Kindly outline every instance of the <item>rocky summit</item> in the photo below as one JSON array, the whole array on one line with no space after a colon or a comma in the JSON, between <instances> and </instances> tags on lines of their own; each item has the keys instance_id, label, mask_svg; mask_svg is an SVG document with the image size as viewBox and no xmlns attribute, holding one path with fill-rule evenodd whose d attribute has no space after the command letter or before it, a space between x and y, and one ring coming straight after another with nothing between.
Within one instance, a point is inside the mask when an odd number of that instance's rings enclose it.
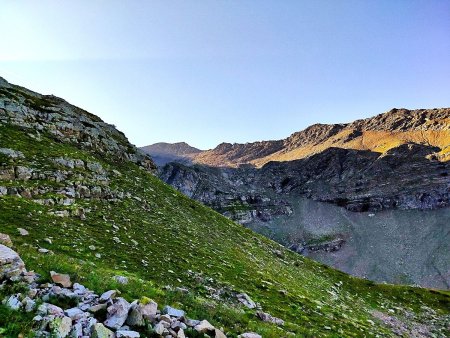
<instances>
[{"instance_id":1,"label":"rocky summit","mask_svg":"<svg viewBox=\"0 0 450 338\"><path fill-rule=\"evenodd\" d=\"M417 284L446 289L450 288L450 247L445 225L450 223L448 208L450 204L450 163L448 156L450 148L450 108L421 110L395 109L371 118L347 124L327 125L314 125L283 140L240 144L222 144L215 148L160 167L160 177L178 190L240 223L265 234L297 252L307 255L352 274L380 281ZM421 222L420 233L428 239L425 243L411 228L417 222ZM326 202L345 209L329 207L314 202ZM357 219L351 212L364 214L366 219ZM374 231L360 231L368 223ZM314 211L320 206L320 210L327 209L321 215ZM383 258L387 249L390 253L389 257ZM425 258L416 257L419 251ZM403 261L402 267L398 267L398 261Z\"/></svg>"},{"instance_id":2,"label":"rocky summit","mask_svg":"<svg viewBox=\"0 0 450 338\"><path fill-rule=\"evenodd\" d=\"M267 338L294 337L391 337L399 336L444 337L449 335L450 312L448 292L424 289L416 286L395 286L353 277L314 261L238 224L179 192L158 178L156 168L151 158L128 142L127 138L113 126L57 97L38 94L0 79L0 337L217 337ZM276 186L266 188L274 193L280 189L284 202L262 195L245 193L238 204L227 211L248 214L247 206L262 203L273 207L264 217L273 217L273 209L282 215L297 211L288 196L296 190L292 184ZM348 237L329 239L328 245L320 242L297 243L296 251L325 252L342 252L348 243ZM187 175L215 173L219 189L222 179L234 179L236 172L216 169L189 167ZM258 179L255 167L249 169L241 185ZM276 176L277 167L268 166L266 175Z\"/></svg>"}]
</instances>

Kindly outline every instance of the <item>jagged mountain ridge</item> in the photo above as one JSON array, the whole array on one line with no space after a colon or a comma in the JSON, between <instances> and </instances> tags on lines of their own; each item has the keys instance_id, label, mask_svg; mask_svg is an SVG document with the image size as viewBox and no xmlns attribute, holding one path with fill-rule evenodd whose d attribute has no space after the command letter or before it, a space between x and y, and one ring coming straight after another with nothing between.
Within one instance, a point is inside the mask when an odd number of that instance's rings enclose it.
<instances>
[{"instance_id":1,"label":"jagged mountain ridge","mask_svg":"<svg viewBox=\"0 0 450 338\"><path fill-rule=\"evenodd\" d=\"M365 150L384 153L388 150L406 143L415 143L438 147L435 156L442 161L450 160L450 108L410 110L404 109L394 109L374 117L360 120L345 124L316 124L293 134L284 140L264 141L242 144L223 143L212 149L185 156L190 162L219 167L237 167L243 165L252 165L260 167L271 161L289 161L304 158L320 152L332 147L359 150ZM153 155L150 149L149 154Z\"/></svg>"}]
</instances>

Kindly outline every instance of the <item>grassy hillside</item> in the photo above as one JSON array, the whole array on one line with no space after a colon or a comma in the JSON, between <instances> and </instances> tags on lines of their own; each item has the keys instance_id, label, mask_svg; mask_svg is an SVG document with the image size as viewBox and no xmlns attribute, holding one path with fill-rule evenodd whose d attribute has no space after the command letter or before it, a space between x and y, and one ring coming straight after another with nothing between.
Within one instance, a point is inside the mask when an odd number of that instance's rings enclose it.
<instances>
[{"instance_id":1,"label":"grassy hillside","mask_svg":"<svg viewBox=\"0 0 450 338\"><path fill-rule=\"evenodd\" d=\"M148 170L111 152L105 152L74 141L63 142L64 138L48 129L38 132L14 121L15 112L0 103L0 147L22 152L23 156L14 157L0 152L0 187L7 188L7 195L0 196L0 231L10 235L29 270L33 269L47 278L50 270L69 273L73 279L98 292L118 287L129 300L146 295L161 304L168 304L184 309L191 318L206 318L217 327L223 327L230 337L246 331L255 331L266 337L307 336L328 337L394 336L392 328L380 319L390 320L399 332L404 329L406 333L423 328L441 336L449 335L450 295L445 293L417 288L374 284L368 281L357 279L302 257L265 238L250 231L202 205L187 198L159 180ZM11 311L0 305L0 336L15 337L21 332L27 334L31 326L31 318ZM234 296L244 291L267 312L286 321L283 327L261 322L255 315L255 311L243 307ZM31 104L23 99L25 93L16 88L1 91L3 97L23 107ZM30 114L50 105L57 105L53 99L27 97L34 105ZM116 274L130 277L129 285L119 285L112 279ZM125 148L133 148L119 135L116 140ZM84 164L71 168L70 160L82 160ZM19 236L18 227L28 230L29 236ZM91 195L83 194L81 187L88 187ZM50 249L50 253L39 253L38 248ZM178 288L189 289L187 293Z\"/></svg>"}]
</instances>

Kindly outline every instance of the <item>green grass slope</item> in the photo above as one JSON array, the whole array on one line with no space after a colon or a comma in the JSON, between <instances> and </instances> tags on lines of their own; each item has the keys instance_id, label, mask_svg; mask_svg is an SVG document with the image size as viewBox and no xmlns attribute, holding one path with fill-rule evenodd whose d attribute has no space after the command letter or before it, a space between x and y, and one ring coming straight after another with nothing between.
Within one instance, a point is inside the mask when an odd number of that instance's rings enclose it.
<instances>
[{"instance_id":1,"label":"green grass slope","mask_svg":"<svg viewBox=\"0 0 450 338\"><path fill-rule=\"evenodd\" d=\"M255 331L266 337L308 336L332 337L394 336L396 330L407 336L421 328L442 337L449 334L450 296L444 293L417 288L375 284L349 276L305 258L231 221L217 213L177 192L137 164L120 158L113 153L105 153L76 142L64 142L50 130L37 131L14 122L14 112L6 105L0 106L0 147L22 152L24 158L16 158L0 153L0 169L5 173L21 166L32 169L35 174L29 179L9 178L4 174L0 187L8 188L8 194L0 197L0 232L9 234L29 270L34 270L47 278L50 270L70 274L74 280L98 292L117 287L128 300L144 296L151 297L161 304L171 305L184 309L191 318L207 319L217 327L223 327L230 338L245 331ZM10 311L0 305L0 336L15 337L20 333L27 335L32 325L30 316ZM0 91L0 99L30 107L31 111L45 111L45 107L60 105L54 98L29 96L18 87L9 87ZM286 324L282 327L259 321L254 311L244 307L236 300L235 293L245 292L267 312L284 320ZM67 186L107 187L113 197L76 197L65 205ZM108 181L103 182L86 168L67 168L53 160L60 157L101 164ZM128 276L131 283L119 286L113 278L116 274ZM124 148L132 149L124 137L117 133L116 139ZM58 172L66 172L66 179L58 181L48 174ZM381 320L384 315L393 321L395 330ZM19 236L18 226L30 232L28 236ZM53 253L41 254L39 248L49 249ZM54 201L49 205L41 204L43 200Z\"/></svg>"}]
</instances>

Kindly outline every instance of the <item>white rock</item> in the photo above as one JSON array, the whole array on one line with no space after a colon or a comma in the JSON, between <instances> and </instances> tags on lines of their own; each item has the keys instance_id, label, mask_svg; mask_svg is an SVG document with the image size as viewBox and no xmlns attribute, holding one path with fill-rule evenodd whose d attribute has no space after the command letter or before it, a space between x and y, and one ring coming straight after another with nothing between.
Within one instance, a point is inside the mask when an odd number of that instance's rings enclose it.
<instances>
[{"instance_id":1,"label":"white rock","mask_svg":"<svg viewBox=\"0 0 450 338\"><path fill-rule=\"evenodd\" d=\"M238 336L238 338L262 338L262 336L256 333L252 332L246 332L248 333L244 333Z\"/></svg>"},{"instance_id":2,"label":"white rock","mask_svg":"<svg viewBox=\"0 0 450 338\"><path fill-rule=\"evenodd\" d=\"M99 299L99 302L106 302L111 299L115 298L118 293L118 291L116 290L109 290L102 294Z\"/></svg>"},{"instance_id":3,"label":"white rock","mask_svg":"<svg viewBox=\"0 0 450 338\"><path fill-rule=\"evenodd\" d=\"M199 324L194 327L195 330L200 333L207 333L215 330L215 327L210 324L207 320L202 320Z\"/></svg>"},{"instance_id":4,"label":"white rock","mask_svg":"<svg viewBox=\"0 0 450 338\"><path fill-rule=\"evenodd\" d=\"M18 310L21 308L22 304L19 298L19 295L11 295L6 302L6 304L10 309L14 310Z\"/></svg>"},{"instance_id":5,"label":"white rock","mask_svg":"<svg viewBox=\"0 0 450 338\"><path fill-rule=\"evenodd\" d=\"M18 229L20 235L25 236L29 235L29 232L26 230L22 228L17 228L17 231Z\"/></svg>"},{"instance_id":6,"label":"white rock","mask_svg":"<svg viewBox=\"0 0 450 338\"><path fill-rule=\"evenodd\" d=\"M138 332L134 331L130 331L118 330L116 333L116 337L119 338L139 338L140 336L140 334Z\"/></svg>"}]
</instances>

